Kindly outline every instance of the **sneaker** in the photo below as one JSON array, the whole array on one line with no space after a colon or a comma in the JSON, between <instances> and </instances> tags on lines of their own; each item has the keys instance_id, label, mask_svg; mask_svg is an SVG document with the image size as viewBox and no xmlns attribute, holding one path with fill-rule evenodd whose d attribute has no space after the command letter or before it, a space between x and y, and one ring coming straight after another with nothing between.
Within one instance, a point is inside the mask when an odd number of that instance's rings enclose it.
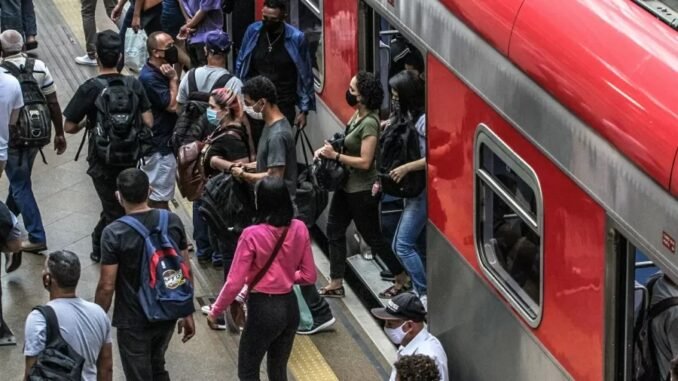
<instances>
[{"instance_id":1,"label":"sneaker","mask_svg":"<svg viewBox=\"0 0 678 381\"><path fill-rule=\"evenodd\" d=\"M88 66L98 66L97 61L96 59L90 57L86 54L87 55L76 57L74 61L78 64Z\"/></svg>"},{"instance_id":2,"label":"sneaker","mask_svg":"<svg viewBox=\"0 0 678 381\"><path fill-rule=\"evenodd\" d=\"M208 315L210 313L211 309L211 305L206 305L201 307L201 311L203 315Z\"/></svg>"},{"instance_id":3,"label":"sneaker","mask_svg":"<svg viewBox=\"0 0 678 381\"><path fill-rule=\"evenodd\" d=\"M311 335L324 331L329 330L331 326L335 324L336 320L333 316L331 319L321 324L316 324L314 321L314 324L310 329L306 330L297 330L297 334L302 335Z\"/></svg>"},{"instance_id":4,"label":"sneaker","mask_svg":"<svg viewBox=\"0 0 678 381\"><path fill-rule=\"evenodd\" d=\"M6 261L5 266L6 273L10 273L14 271L20 267L22 260L22 252L20 251L18 252L9 254L5 253L5 257Z\"/></svg>"},{"instance_id":5,"label":"sneaker","mask_svg":"<svg viewBox=\"0 0 678 381\"><path fill-rule=\"evenodd\" d=\"M29 241L23 241L21 244L21 250L26 252L35 253L39 253L39 252L47 250L47 248L46 243L33 243Z\"/></svg>"}]
</instances>

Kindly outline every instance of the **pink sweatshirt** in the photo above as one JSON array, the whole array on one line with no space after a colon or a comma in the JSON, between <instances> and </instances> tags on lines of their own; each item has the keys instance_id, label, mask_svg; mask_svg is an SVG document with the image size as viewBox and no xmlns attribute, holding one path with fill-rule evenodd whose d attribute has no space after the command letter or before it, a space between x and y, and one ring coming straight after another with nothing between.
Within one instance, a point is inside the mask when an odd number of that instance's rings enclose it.
<instances>
[{"instance_id":1,"label":"pink sweatshirt","mask_svg":"<svg viewBox=\"0 0 678 381\"><path fill-rule=\"evenodd\" d=\"M253 289L259 292L270 294L285 294L291 292L293 284L313 284L316 280L316 271L312 253L309 233L307 227L300 220L292 219L285 241L270 268ZM259 224L246 228L242 233L237 246L233 263L228 275L227 280L213 306L210 315L219 316L233 301L244 285L253 279L271 255L284 228L265 224Z\"/></svg>"}]
</instances>

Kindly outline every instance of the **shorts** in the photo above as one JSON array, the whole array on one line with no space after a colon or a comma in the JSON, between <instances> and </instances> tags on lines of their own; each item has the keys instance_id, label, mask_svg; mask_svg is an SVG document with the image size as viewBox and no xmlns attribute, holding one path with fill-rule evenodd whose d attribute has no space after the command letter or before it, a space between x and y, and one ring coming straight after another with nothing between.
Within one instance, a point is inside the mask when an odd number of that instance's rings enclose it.
<instances>
[{"instance_id":1,"label":"shorts","mask_svg":"<svg viewBox=\"0 0 678 381\"><path fill-rule=\"evenodd\" d=\"M155 153L145 157L141 163L140 168L148 176L152 191L149 197L150 201L163 202L171 201L174 197L175 189L177 164L174 155L170 153L165 155L159 153Z\"/></svg>"}]
</instances>

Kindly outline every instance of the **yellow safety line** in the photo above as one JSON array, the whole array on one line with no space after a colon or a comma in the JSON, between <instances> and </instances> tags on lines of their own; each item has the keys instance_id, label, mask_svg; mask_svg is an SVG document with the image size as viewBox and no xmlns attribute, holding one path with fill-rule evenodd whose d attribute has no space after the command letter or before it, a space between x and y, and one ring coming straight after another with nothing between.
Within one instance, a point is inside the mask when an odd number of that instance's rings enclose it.
<instances>
[{"instance_id":1,"label":"yellow safety line","mask_svg":"<svg viewBox=\"0 0 678 381\"><path fill-rule=\"evenodd\" d=\"M289 368L296 381L338 381L337 377L312 341L308 336L304 336L296 335L293 350L288 365ZM73 33L79 44L84 47L85 41L80 10L80 0L52 0ZM177 188L176 193L176 199L189 217L192 217L193 208L192 203L182 197Z\"/></svg>"}]
</instances>

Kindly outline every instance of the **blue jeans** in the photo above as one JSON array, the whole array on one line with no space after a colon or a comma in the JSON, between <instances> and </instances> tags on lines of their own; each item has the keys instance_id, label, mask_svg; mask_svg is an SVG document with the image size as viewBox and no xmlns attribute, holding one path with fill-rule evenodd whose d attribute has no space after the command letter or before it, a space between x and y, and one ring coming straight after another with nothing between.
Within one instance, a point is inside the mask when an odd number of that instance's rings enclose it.
<instances>
[{"instance_id":1,"label":"blue jeans","mask_svg":"<svg viewBox=\"0 0 678 381\"><path fill-rule=\"evenodd\" d=\"M25 227L29 235L29 241L33 243L46 243L46 236L40 212L32 190L31 174L35 158L38 152L38 148L27 148L23 149L9 148L8 153L8 158L5 170L10 184L9 194L6 203L9 209L17 215L22 214Z\"/></svg>"},{"instance_id":2,"label":"blue jeans","mask_svg":"<svg viewBox=\"0 0 678 381\"><path fill-rule=\"evenodd\" d=\"M393 241L393 249L399 258L411 278L416 291L420 295L427 295L427 290L426 271L418 247L417 242L426 225L427 217L426 191L423 191L419 196L412 198L405 199L405 204Z\"/></svg>"},{"instance_id":3,"label":"blue jeans","mask_svg":"<svg viewBox=\"0 0 678 381\"><path fill-rule=\"evenodd\" d=\"M207 223L200 217L199 210L202 201L198 199L193 202L193 215L192 219L193 223L193 238L195 242L195 253L197 257L205 257L212 258L212 249L210 243Z\"/></svg>"},{"instance_id":4,"label":"blue jeans","mask_svg":"<svg viewBox=\"0 0 678 381\"><path fill-rule=\"evenodd\" d=\"M23 32L25 36L37 36L37 29L35 12L34 7L33 0L22 0L22 14Z\"/></svg>"},{"instance_id":5,"label":"blue jeans","mask_svg":"<svg viewBox=\"0 0 678 381\"><path fill-rule=\"evenodd\" d=\"M11 29L15 30L23 34L22 5L23 0L0 0L0 6L1 10L0 17L0 23L2 31L6 30Z\"/></svg>"}]
</instances>

